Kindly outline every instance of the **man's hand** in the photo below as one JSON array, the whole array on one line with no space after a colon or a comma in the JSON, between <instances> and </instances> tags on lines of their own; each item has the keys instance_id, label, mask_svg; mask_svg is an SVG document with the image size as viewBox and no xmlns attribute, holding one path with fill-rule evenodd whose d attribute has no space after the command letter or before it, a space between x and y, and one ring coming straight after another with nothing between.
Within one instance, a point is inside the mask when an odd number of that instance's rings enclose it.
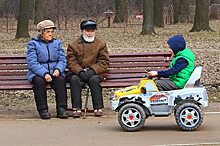
<instances>
[{"instance_id":1,"label":"man's hand","mask_svg":"<svg viewBox=\"0 0 220 146\"><path fill-rule=\"evenodd\" d=\"M52 82L52 77L48 74L45 75L45 80L48 82Z\"/></svg>"},{"instance_id":2,"label":"man's hand","mask_svg":"<svg viewBox=\"0 0 220 146\"><path fill-rule=\"evenodd\" d=\"M158 74L158 72L156 71L151 71L147 73L152 77L159 75Z\"/></svg>"},{"instance_id":3,"label":"man's hand","mask_svg":"<svg viewBox=\"0 0 220 146\"><path fill-rule=\"evenodd\" d=\"M81 79L83 82L84 80L85 73L84 70L81 70L78 74L78 75Z\"/></svg>"},{"instance_id":4,"label":"man's hand","mask_svg":"<svg viewBox=\"0 0 220 146\"><path fill-rule=\"evenodd\" d=\"M94 70L95 69L90 69L89 71L85 72L84 81L87 82L88 82L91 77L96 74Z\"/></svg>"},{"instance_id":5,"label":"man's hand","mask_svg":"<svg viewBox=\"0 0 220 146\"><path fill-rule=\"evenodd\" d=\"M54 77L58 77L59 75L60 74L58 69L55 69L55 70L52 76Z\"/></svg>"}]
</instances>

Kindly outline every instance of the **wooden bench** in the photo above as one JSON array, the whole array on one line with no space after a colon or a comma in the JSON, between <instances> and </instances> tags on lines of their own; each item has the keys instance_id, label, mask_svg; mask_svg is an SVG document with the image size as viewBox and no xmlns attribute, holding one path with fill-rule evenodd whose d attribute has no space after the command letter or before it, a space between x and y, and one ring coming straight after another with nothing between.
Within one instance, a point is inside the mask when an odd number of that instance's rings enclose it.
<instances>
[{"instance_id":1,"label":"wooden bench","mask_svg":"<svg viewBox=\"0 0 220 146\"><path fill-rule=\"evenodd\" d=\"M147 52L143 53L110 53L110 65L108 69L104 74L104 78L126 77L141 76L146 75L145 68L152 70L160 70L164 69L168 67L173 58L169 52ZM26 74L27 74L28 68L25 55L0 55L0 90L32 90L32 84L28 82ZM127 78L125 79L121 79L103 80L102 84L103 88L118 88L125 87L138 84L141 78ZM66 86L68 90L71 87L67 81ZM50 85L47 85L47 88L50 89Z\"/></svg>"}]
</instances>

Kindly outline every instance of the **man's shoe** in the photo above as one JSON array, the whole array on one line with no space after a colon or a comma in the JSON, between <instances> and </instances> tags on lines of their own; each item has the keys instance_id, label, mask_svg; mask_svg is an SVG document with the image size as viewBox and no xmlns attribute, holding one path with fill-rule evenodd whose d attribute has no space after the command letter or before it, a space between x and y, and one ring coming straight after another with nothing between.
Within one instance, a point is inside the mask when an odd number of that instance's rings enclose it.
<instances>
[{"instance_id":1,"label":"man's shoe","mask_svg":"<svg viewBox=\"0 0 220 146\"><path fill-rule=\"evenodd\" d=\"M57 118L68 118L68 113L67 115L66 108L64 107L58 107L57 112Z\"/></svg>"},{"instance_id":2,"label":"man's shoe","mask_svg":"<svg viewBox=\"0 0 220 146\"><path fill-rule=\"evenodd\" d=\"M41 119L50 119L51 117L49 113L48 114L48 109L43 109L38 111Z\"/></svg>"},{"instance_id":3,"label":"man's shoe","mask_svg":"<svg viewBox=\"0 0 220 146\"><path fill-rule=\"evenodd\" d=\"M103 114L102 110L100 109L95 109L94 112L94 116L102 116Z\"/></svg>"},{"instance_id":4,"label":"man's shoe","mask_svg":"<svg viewBox=\"0 0 220 146\"><path fill-rule=\"evenodd\" d=\"M81 110L79 109L75 109L77 110L73 110L73 118L79 118L81 115Z\"/></svg>"}]
</instances>

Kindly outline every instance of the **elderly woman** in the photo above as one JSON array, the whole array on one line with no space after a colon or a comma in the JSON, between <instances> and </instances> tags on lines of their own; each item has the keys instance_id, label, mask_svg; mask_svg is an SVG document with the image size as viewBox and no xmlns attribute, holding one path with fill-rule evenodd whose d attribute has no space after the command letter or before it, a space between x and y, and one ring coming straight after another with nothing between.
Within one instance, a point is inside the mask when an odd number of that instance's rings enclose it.
<instances>
[{"instance_id":1,"label":"elderly woman","mask_svg":"<svg viewBox=\"0 0 220 146\"><path fill-rule=\"evenodd\" d=\"M57 118L68 118L68 115L66 111L67 105L67 95L65 83L65 75L64 71L67 65L66 58L62 45L61 41L57 40L53 37L53 33L56 28L51 20L45 20L37 24L37 28L39 35L30 41L27 46L27 52L26 56L27 62L29 69L27 75L29 82L35 85L33 87L37 109L39 113L41 119L50 119L50 115L48 111L47 99L46 84L50 84L51 88L55 91L56 96L56 100Z\"/></svg>"}]
</instances>

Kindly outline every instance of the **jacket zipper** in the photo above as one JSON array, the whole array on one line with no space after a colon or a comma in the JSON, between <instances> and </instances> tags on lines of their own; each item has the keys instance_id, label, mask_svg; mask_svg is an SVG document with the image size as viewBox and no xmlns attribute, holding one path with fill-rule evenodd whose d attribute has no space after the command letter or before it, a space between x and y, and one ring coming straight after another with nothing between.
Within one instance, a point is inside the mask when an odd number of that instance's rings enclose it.
<instances>
[{"instance_id":1,"label":"jacket zipper","mask_svg":"<svg viewBox=\"0 0 220 146\"><path fill-rule=\"evenodd\" d=\"M48 58L49 58L47 62L48 66L49 74L50 76L50 68L49 64L50 58L50 52L48 47L48 43L46 43L46 45L48 52Z\"/></svg>"}]
</instances>

